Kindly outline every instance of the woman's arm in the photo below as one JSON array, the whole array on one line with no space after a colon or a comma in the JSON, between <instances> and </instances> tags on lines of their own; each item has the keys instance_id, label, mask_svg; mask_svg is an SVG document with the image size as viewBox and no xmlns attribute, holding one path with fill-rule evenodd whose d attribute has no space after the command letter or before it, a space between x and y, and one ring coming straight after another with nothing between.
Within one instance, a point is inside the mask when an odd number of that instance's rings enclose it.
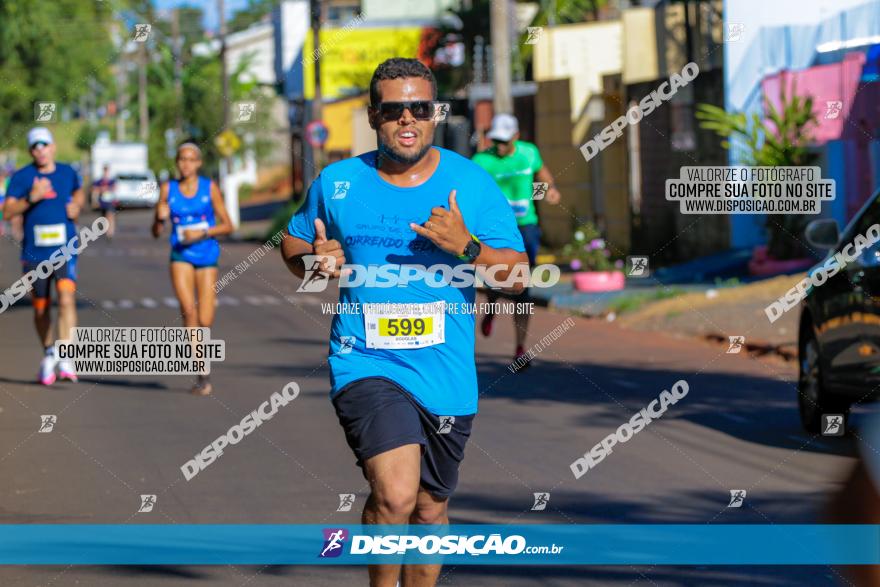
<instances>
[{"instance_id":1,"label":"woman's arm","mask_svg":"<svg viewBox=\"0 0 880 587\"><path fill-rule=\"evenodd\" d=\"M211 185L211 197L216 219L216 225L207 229L206 238L227 235L233 232L233 226L227 210L225 204L223 196L218 186L212 180Z\"/></svg>"},{"instance_id":2,"label":"woman's arm","mask_svg":"<svg viewBox=\"0 0 880 587\"><path fill-rule=\"evenodd\" d=\"M165 221L170 217L170 211L168 205L168 193L169 189L167 181L161 185L160 196L155 208L154 217L154 221L152 227L152 233L155 239L160 237L163 231Z\"/></svg>"}]
</instances>

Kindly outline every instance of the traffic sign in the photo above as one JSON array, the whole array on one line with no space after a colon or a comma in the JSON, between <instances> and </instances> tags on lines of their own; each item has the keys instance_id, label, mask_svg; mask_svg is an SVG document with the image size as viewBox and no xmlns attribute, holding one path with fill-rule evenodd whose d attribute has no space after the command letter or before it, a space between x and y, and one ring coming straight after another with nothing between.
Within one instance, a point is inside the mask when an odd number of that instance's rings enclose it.
<instances>
[{"instance_id":1,"label":"traffic sign","mask_svg":"<svg viewBox=\"0 0 880 587\"><path fill-rule=\"evenodd\" d=\"M305 136L306 140L312 147L319 148L323 147L327 142L329 135L329 129L322 121L318 120L308 124L305 129Z\"/></svg>"},{"instance_id":2,"label":"traffic sign","mask_svg":"<svg viewBox=\"0 0 880 587\"><path fill-rule=\"evenodd\" d=\"M230 157L241 148L241 141L237 135L230 129L226 129L215 138L215 145L222 156L226 157Z\"/></svg>"}]
</instances>

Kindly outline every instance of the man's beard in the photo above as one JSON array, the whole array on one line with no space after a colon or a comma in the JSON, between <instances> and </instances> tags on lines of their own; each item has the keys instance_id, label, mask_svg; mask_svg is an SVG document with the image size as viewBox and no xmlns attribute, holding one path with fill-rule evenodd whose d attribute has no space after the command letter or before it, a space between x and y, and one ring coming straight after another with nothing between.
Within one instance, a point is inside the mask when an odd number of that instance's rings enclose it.
<instances>
[{"instance_id":1,"label":"man's beard","mask_svg":"<svg viewBox=\"0 0 880 587\"><path fill-rule=\"evenodd\" d=\"M395 151L393 147L379 141L379 157L386 157L398 163L409 165L416 163L422 159L432 146L430 143L424 145L415 155L406 155L397 151Z\"/></svg>"}]
</instances>

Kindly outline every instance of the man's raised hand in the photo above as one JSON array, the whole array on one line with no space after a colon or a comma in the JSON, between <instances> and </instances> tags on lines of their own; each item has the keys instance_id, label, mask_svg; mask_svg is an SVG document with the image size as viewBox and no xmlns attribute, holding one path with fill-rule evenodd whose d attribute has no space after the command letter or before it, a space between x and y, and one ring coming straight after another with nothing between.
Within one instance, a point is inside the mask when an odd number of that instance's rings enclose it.
<instances>
[{"instance_id":1,"label":"man's raised hand","mask_svg":"<svg viewBox=\"0 0 880 587\"><path fill-rule=\"evenodd\" d=\"M472 239L471 235L466 226L456 200L456 190L452 189L449 195L449 211L442 207L434 207L428 220L422 225L410 223L410 228L418 234L428 239L441 249L455 256L461 255L468 244Z\"/></svg>"},{"instance_id":2,"label":"man's raised hand","mask_svg":"<svg viewBox=\"0 0 880 587\"><path fill-rule=\"evenodd\" d=\"M313 254L324 257L330 257L336 260L334 262L329 259L321 259L318 270L332 278L338 278L343 272L342 268L346 261L341 245L338 241L334 239L328 240L324 223L319 217L314 220L315 232L315 238L313 242Z\"/></svg>"}]
</instances>

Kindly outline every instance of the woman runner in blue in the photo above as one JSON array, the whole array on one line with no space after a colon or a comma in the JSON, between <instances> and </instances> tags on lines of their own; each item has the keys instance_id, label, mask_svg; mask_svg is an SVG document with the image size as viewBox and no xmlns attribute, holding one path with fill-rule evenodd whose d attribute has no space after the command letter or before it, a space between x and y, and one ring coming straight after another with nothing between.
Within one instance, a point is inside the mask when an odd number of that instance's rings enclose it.
<instances>
[{"instance_id":1,"label":"woman runner in blue","mask_svg":"<svg viewBox=\"0 0 880 587\"><path fill-rule=\"evenodd\" d=\"M171 219L171 236L170 275L180 307L184 327L212 327L215 310L215 298L214 285L217 279L217 269L220 247L215 237L232 233L232 227L219 187L208 178L197 175L202 164L201 149L194 142L185 142L178 147L176 161L179 179L171 180L162 185L152 230L154 237L158 238L162 234L166 220ZM191 391L198 395L209 395L213 388L207 375L199 375Z\"/></svg>"}]
</instances>

